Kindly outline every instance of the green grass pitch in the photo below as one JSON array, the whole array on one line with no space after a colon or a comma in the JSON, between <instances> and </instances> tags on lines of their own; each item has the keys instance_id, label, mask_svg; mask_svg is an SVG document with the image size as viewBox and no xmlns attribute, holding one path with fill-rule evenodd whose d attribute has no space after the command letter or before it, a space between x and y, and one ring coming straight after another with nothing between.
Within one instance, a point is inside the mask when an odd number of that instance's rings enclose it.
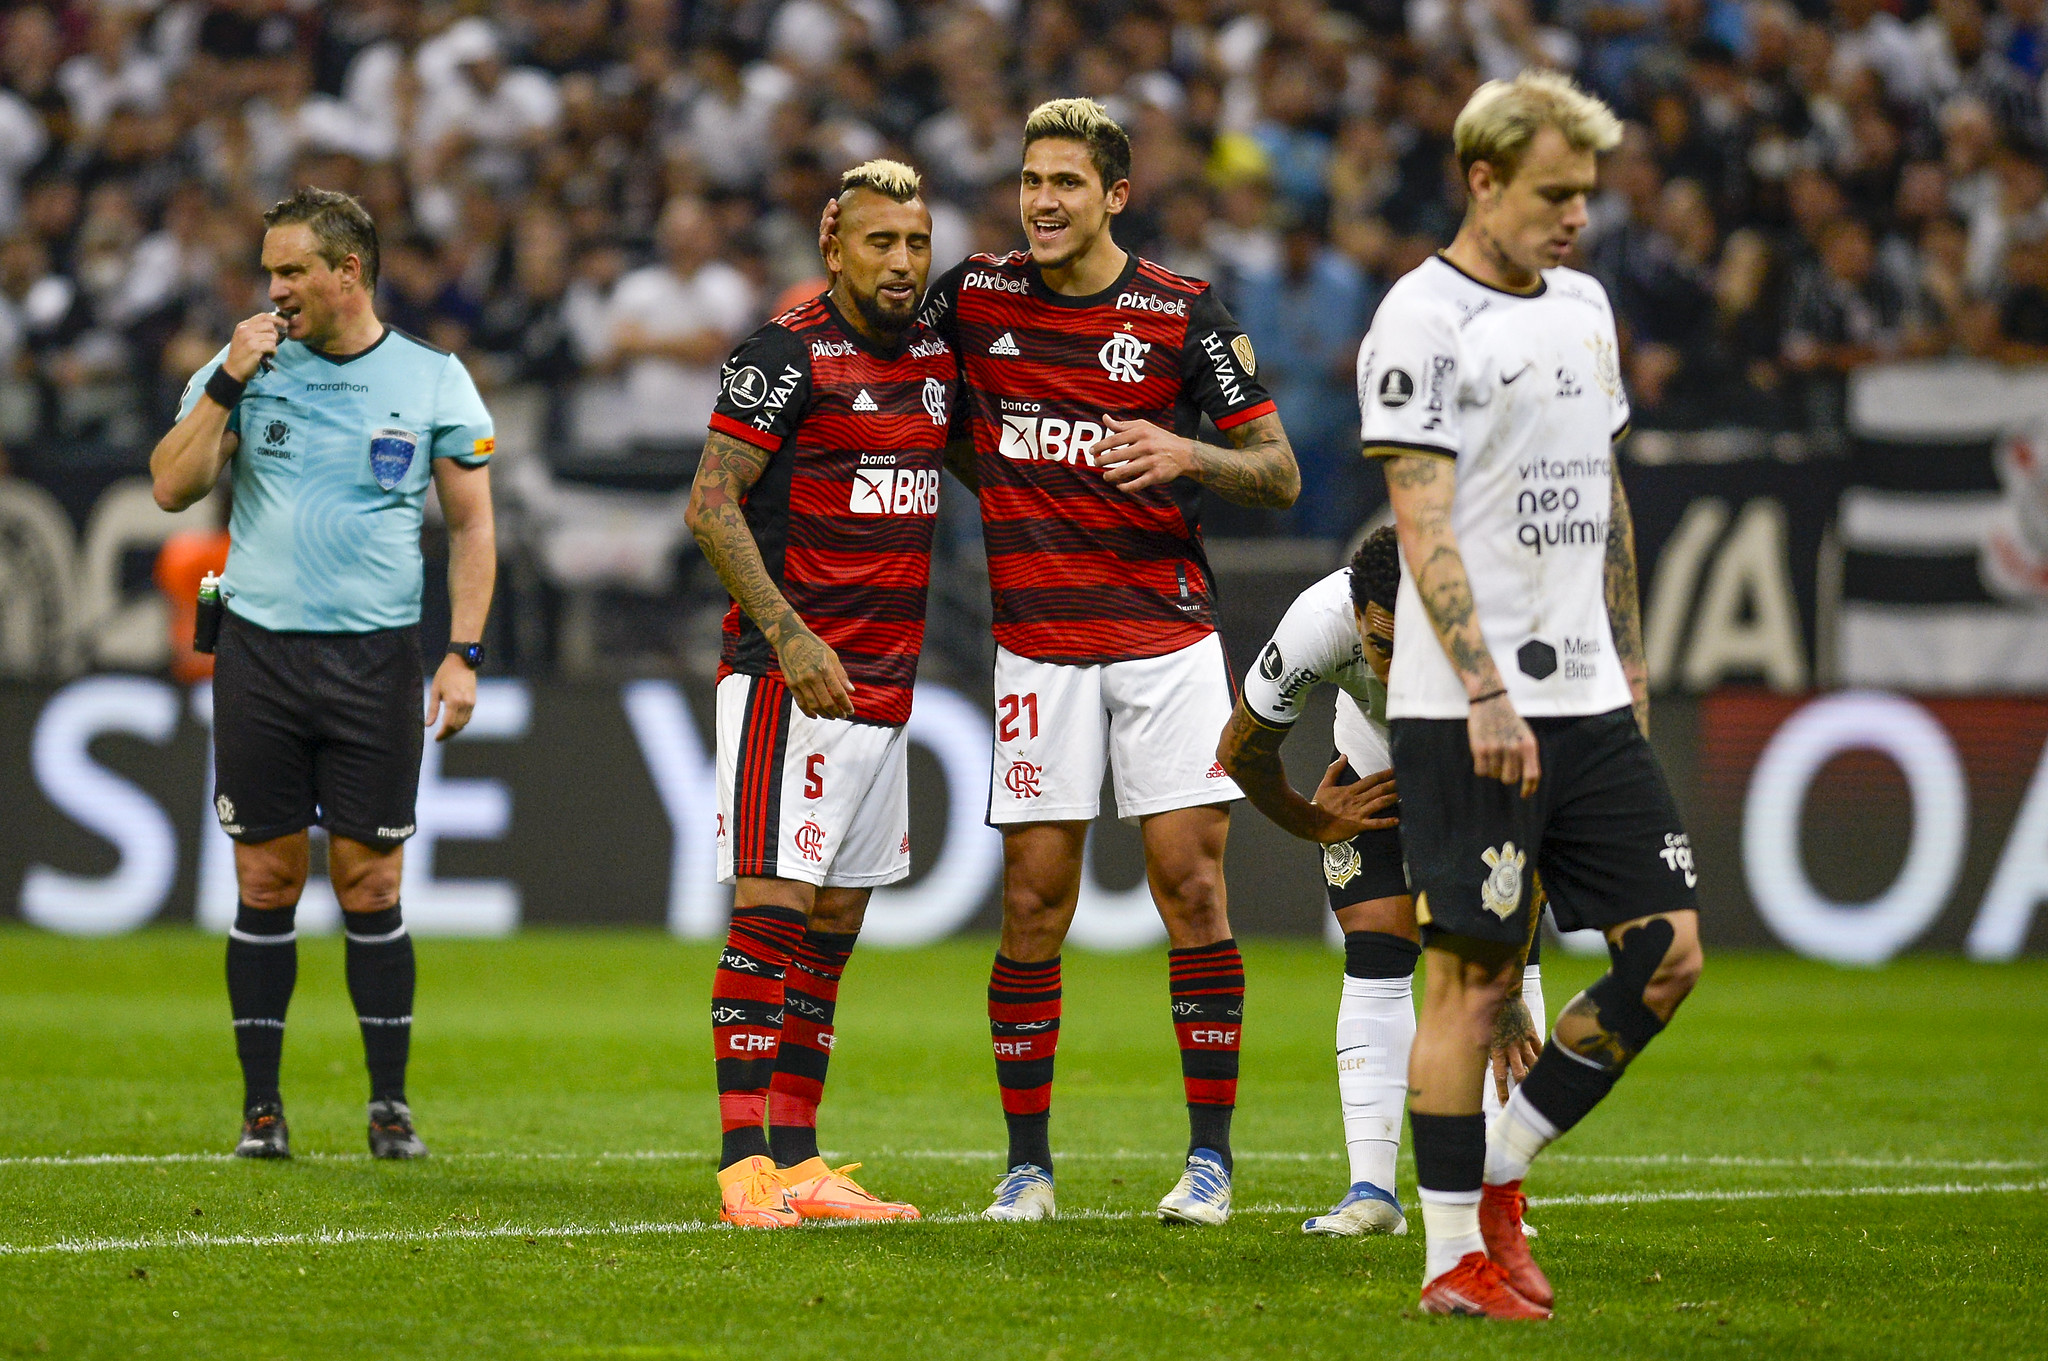
<instances>
[{"instance_id":1,"label":"green grass pitch","mask_svg":"<svg viewBox=\"0 0 2048 1361\"><path fill-rule=\"evenodd\" d=\"M1605 1106L1541 1162L1531 1180L1538 1251L1560 1294L1555 1321L1521 1326L1416 1315L1421 1235L1335 1242L1304 1238L1299 1218L1334 1201L1345 1180L1331 1050L1340 961L1309 943L1250 946L1236 1215L1223 1230L1162 1229L1148 1212L1176 1175L1185 1133L1161 955L1069 955L1054 1127L1063 1222L1001 1227L969 1222L999 1172L1000 1129L983 1006L989 942L857 954L845 984L823 1135L878 1193L916 1200L928 1223L745 1233L711 1227L716 1126L705 1014L714 951L649 934L532 932L505 942L422 941L412 1098L434 1158L420 1165L373 1165L364 1152L361 1061L335 939L304 941L283 1082L298 1158L285 1166L227 1161L238 1099L218 940L176 929L85 943L7 928L0 945L0 1355L207 1357L1021 1358L1406 1357L2018 1357L2048 1354L2047 964L1986 967L1926 958L1859 973L1778 957L1712 957L1698 994ZM1557 955L1545 966L1552 1007L1590 980L1598 964Z\"/></svg>"}]
</instances>

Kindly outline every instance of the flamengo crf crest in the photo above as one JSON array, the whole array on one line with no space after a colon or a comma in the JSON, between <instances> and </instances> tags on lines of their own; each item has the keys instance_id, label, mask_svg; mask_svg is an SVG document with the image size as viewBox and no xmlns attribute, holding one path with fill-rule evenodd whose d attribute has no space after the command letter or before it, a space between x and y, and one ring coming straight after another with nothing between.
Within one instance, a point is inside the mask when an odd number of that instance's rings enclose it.
<instances>
[{"instance_id":1,"label":"flamengo crf crest","mask_svg":"<svg viewBox=\"0 0 2048 1361\"><path fill-rule=\"evenodd\" d=\"M1136 383L1145 380L1144 367L1146 355L1152 347L1150 343L1137 340L1135 336L1125 333L1111 335L1098 352L1098 360L1112 380Z\"/></svg>"},{"instance_id":2,"label":"flamengo crf crest","mask_svg":"<svg viewBox=\"0 0 2048 1361\"><path fill-rule=\"evenodd\" d=\"M1520 905L1526 852L1518 850L1512 841L1505 841L1500 848L1487 848L1480 857L1491 871L1481 887L1482 906L1503 920L1513 915Z\"/></svg>"},{"instance_id":3,"label":"flamengo crf crest","mask_svg":"<svg viewBox=\"0 0 2048 1361\"><path fill-rule=\"evenodd\" d=\"M947 409L947 393L946 384L940 379L928 376L924 381L922 393L923 406L935 426L942 426L946 425Z\"/></svg>"}]
</instances>

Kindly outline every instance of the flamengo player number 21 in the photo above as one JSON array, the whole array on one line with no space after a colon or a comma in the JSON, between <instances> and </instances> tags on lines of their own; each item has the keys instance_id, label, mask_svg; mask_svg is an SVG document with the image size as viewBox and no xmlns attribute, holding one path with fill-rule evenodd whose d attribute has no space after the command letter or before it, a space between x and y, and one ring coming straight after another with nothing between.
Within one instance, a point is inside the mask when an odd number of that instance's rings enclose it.
<instances>
[{"instance_id":1,"label":"flamengo player number 21","mask_svg":"<svg viewBox=\"0 0 2048 1361\"><path fill-rule=\"evenodd\" d=\"M1004 695L998 702L998 737L1002 742L1015 741L1022 735L1035 739L1039 734L1038 697L1035 692L1021 695L1016 694ZM1029 733L1020 734L1019 722L1020 712L1028 714Z\"/></svg>"}]
</instances>

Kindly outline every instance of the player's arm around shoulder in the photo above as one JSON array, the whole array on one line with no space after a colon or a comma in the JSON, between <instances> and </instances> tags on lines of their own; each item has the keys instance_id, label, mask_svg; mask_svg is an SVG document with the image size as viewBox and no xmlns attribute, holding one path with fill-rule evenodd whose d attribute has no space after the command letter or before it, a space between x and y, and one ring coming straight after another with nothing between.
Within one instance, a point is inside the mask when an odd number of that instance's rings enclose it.
<instances>
[{"instance_id":1,"label":"player's arm around shoulder","mask_svg":"<svg viewBox=\"0 0 2048 1361\"><path fill-rule=\"evenodd\" d=\"M277 348L280 336L278 318L268 312L244 320L237 327L229 344L214 361L194 375L183 396L178 420L152 450L150 462L154 499L162 509L176 513L208 495L240 445L239 432L234 426L234 410L242 389Z\"/></svg>"}]
</instances>

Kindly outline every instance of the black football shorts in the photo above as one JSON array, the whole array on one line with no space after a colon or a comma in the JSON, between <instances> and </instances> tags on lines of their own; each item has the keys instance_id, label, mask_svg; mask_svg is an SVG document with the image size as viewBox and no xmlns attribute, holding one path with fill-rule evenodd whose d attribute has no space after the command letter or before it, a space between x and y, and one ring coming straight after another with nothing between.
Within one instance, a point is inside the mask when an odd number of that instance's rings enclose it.
<instances>
[{"instance_id":1,"label":"black football shorts","mask_svg":"<svg viewBox=\"0 0 2048 1361\"><path fill-rule=\"evenodd\" d=\"M1322 848L1325 885L1332 912L1360 903L1406 895L1409 891L1402 856L1401 834L1398 827L1364 831L1350 840L1325 844ZM1339 783L1354 783L1361 777L1346 762L1337 775Z\"/></svg>"},{"instance_id":2,"label":"black football shorts","mask_svg":"<svg viewBox=\"0 0 2048 1361\"><path fill-rule=\"evenodd\" d=\"M1395 719L1389 728L1400 797L1403 847L1424 939L1444 933L1515 945L1529 938L1535 874L1539 872L1557 930L1605 929L1648 915L1697 908L1692 848L1653 752L1626 707L1594 716L1529 719L1539 744L1541 779L1534 797L1474 773L1465 720Z\"/></svg>"},{"instance_id":3,"label":"black football shorts","mask_svg":"<svg viewBox=\"0 0 2048 1361\"><path fill-rule=\"evenodd\" d=\"M225 610L213 683L216 812L224 831L239 841L256 844L318 824L337 835L379 847L395 846L413 834L418 779L423 747L423 671L416 626L361 633L280 632L264 628Z\"/></svg>"}]
</instances>

